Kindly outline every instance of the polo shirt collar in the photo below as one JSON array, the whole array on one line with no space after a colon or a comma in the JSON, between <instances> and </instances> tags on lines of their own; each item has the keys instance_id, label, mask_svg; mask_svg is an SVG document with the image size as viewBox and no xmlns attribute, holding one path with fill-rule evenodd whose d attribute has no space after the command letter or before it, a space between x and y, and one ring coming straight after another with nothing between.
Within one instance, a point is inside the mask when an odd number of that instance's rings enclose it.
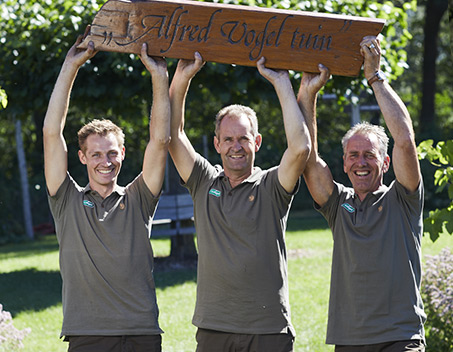
<instances>
[{"instance_id":1,"label":"polo shirt collar","mask_svg":"<svg viewBox=\"0 0 453 352\"><path fill-rule=\"evenodd\" d=\"M120 186L116 184L112 192L112 194L116 192L117 194L121 196L125 195L125 187ZM92 190L90 184L88 183L84 189L84 193L86 194L92 191L97 193L96 191Z\"/></svg>"},{"instance_id":2,"label":"polo shirt collar","mask_svg":"<svg viewBox=\"0 0 453 352\"><path fill-rule=\"evenodd\" d=\"M248 178L241 182L244 183L246 182L250 183L254 183L259 180L261 179L262 170L260 167L256 166L254 166L251 174ZM219 174L219 178L227 178L227 176L225 174L223 168L222 170Z\"/></svg>"},{"instance_id":3,"label":"polo shirt collar","mask_svg":"<svg viewBox=\"0 0 453 352\"><path fill-rule=\"evenodd\" d=\"M377 190L373 192L369 192L366 196L362 203L366 201L368 199L372 197L375 199L375 198L379 198L380 195L384 193L388 190L388 187L386 185L382 184ZM354 190L354 198L358 201L360 202L360 200L356 192Z\"/></svg>"}]
</instances>

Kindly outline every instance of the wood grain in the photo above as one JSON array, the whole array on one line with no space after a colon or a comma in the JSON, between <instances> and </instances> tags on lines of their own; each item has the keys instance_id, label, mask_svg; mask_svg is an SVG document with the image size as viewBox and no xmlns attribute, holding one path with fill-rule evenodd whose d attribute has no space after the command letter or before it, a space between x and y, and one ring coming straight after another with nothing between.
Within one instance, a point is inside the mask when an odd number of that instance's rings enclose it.
<instances>
[{"instance_id":1,"label":"wood grain","mask_svg":"<svg viewBox=\"0 0 453 352\"><path fill-rule=\"evenodd\" d=\"M385 24L385 20L350 16L274 9L183 0L152 0L140 1L108 0L96 15L91 25L91 31L79 47L85 49L89 41L93 41L97 50L139 54L143 42L148 43L148 55L172 58L193 59L195 51L199 51L205 61L251 66L256 66L256 61L262 56L266 56L266 66L275 69L289 69L297 71L318 72L317 64L321 63L328 67L333 75L355 76L359 74L363 61L359 45L363 37L369 35L378 35Z\"/></svg>"}]
</instances>

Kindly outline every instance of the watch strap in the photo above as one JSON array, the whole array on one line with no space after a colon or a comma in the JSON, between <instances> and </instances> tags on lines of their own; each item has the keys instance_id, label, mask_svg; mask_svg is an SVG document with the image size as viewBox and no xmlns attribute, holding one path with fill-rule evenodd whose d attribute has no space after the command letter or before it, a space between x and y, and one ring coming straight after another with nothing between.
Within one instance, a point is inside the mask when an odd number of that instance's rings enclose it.
<instances>
[{"instance_id":1,"label":"watch strap","mask_svg":"<svg viewBox=\"0 0 453 352\"><path fill-rule=\"evenodd\" d=\"M383 72L379 70L380 71L376 71L376 72L372 78L368 80L368 85L371 86L374 82L379 81L383 81L385 80L385 76Z\"/></svg>"}]
</instances>

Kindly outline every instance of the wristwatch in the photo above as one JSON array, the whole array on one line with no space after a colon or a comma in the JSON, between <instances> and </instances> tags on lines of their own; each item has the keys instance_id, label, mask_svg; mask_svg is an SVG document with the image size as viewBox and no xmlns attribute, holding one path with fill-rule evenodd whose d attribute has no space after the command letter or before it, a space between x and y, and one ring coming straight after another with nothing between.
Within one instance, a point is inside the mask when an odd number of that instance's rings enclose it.
<instances>
[{"instance_id":1,"label":"wristwatch","mask_svg":"<svg viewBox=\"0 0 453 352\"><path fill-rule=\"evenodd\" d=\"M382 81L386 80L386 77L383 71L379 70L378 70L372 78L368 80L368 85L371 86L372 84L373 83L377 81Z\"/></svg>"}]
</instances>

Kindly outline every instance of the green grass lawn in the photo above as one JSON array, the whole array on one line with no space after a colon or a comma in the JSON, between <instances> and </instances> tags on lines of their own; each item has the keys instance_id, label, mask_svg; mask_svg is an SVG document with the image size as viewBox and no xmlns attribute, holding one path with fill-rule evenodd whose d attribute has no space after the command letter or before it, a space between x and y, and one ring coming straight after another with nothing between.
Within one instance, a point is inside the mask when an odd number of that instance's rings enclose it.
<instances>
[{"instance_id":1,"label":"green grass lawn","mask_svg":"<svg viewBox=\"0 0 453 352\"><path fill-rule=\"evenodd\" d=\"M32 243L17 244L0 247L0 303L13 314L14 324L19 330L28 327L33 330L26 338L24 351L37 352L67 351L67 344L60 341L59 337L62 320L61 293L61 280L58 267L58 246L54 236L48 236ZM332 238L324 220L319 217L302 218L293 216L289 222L287 237L289 262L290 295L293 323L297 332L295 351L309 351L314 352L333 351L333 348L324 344L327 316ZM180 269L155 272L161 326L165 333L163 337L163 352L184 352L195 351L195 335L196 329L191 323L195 300L196 282L196 269ZM438 254L443 247L452 246L452 238L445 233L436 243L432 243L427 236L423 240L423 256ZM168 256L170 249L170 239L151 240L156 256Z\"/></svg>"}]
</instances>

